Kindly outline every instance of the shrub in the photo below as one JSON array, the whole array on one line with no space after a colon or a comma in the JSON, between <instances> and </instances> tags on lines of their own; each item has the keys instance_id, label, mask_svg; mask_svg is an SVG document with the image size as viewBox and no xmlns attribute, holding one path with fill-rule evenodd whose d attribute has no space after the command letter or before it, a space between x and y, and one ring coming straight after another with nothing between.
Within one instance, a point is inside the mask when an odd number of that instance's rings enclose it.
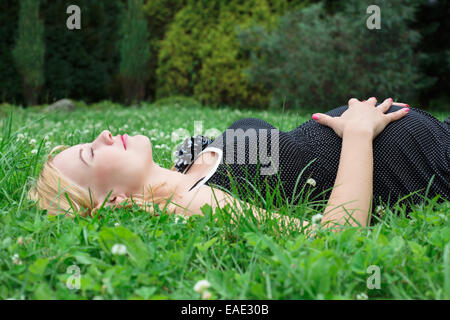
<instances>
[{"instance_id":1,"label":"shrub","mask_svg":"<svg viewBox=\"0 0 450 320\"><path fill-rule=\"evenodd\" d=\"M150 35L150 60L147 68L148 78L146 85L147 96L156 97L157 83L156 71L158 67L158 53L160 49L160 45L169 26L172 22L177 12L178 12L187 4L187 0L147 0L143 8L144 14L147 16L148 28Z\"/></svg>"},{"instance_id":2,"label":"shrub","mask_svg":"<svg viewBox=\"0 0 450 320\"><path fill-rule=\"evenodd\" d=\"M349 97L358 97L362 99L374 96L381 98L393 97L398 101L413 102L419 89L427 85L427 79L422 77L417 68L417 57L413 50L419 39L419 34L408 28L408 22L414 18L415 7L411 4L405 5L400 0L390 1L382 1L381 10L381 29L369 30L366 25L368 1L350 0L345 5L343 10L329 17L320 3L303 9L289 12L282 17L276 30L270 33L258 26L242 31L238 36L242 45L250 49L252 65L247 71L252 83L265 85L272 93L271 106L280 106L284 104L288 108L311 106L322 109L345 104Z\"/></svg>"},{"instance_id":3,"label":"shrub","mask_svg":"<svg viewBox=\"0 0 450 320\"><path fill-rule=\"evenodd\" d=\"M217 0L189 1L187 5L177 13L162 42L158 58L157 78L158 86L156 94L157 98L173 95L195 96L202 104L217 105L232 104L236 106L244 106L263 107L267 106L269 99L269 93L262 85L250 83L243 71L249 64L248 54L239 45L236 36L240 29L246 29L254 24L259 23L270 29L274 24L279 15L290 6L298 6L308 2L304 1L291 2L285 1L251 0L243 2L236 0L223 1Z\"/></svg>"}]
</instances>

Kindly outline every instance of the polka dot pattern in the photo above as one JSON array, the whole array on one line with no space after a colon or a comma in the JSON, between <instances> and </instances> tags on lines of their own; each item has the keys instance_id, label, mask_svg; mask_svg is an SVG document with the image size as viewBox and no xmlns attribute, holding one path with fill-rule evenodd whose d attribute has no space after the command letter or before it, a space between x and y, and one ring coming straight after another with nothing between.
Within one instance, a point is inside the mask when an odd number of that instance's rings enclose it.
<instances>
[{"instance_id":1,"label":"polka dot pattern","mask_svg":"<svg viewBox=\"0 0 450 320\"><path fill-rule=\"evenodd\" d=\"M308 201L321 201L325 204L330 195L337 175L342 143L342 139L330 128L309 120L291 131L286 132L279 130L264 120L253 118L246 118L233 122L226 131L215 139L208 147L216 147L223 150L223 157L216 171L205 183L230 192L234 191L245 198L250 193L254 194L264 201L276 201L269 196L273 189L279 190L285 200L295 204L309 193ZM410 202L420 203L432 176L434 177L427 196L431 198L439 194L447 201L450 197L450 125L446 122L441 122L430 114L420 109L410 108L409 113L404 117L389 124L373 141L373 157L374 161L373 192L374 198L373 211L376 215L376 208L380 203L392 205L402 197L417 192L403 202L410 211ZM326 114L336 117L341 115L349 106L341 106L330 111ZM268 170L277 167L278 158L278 170L274 170L275 174L262 174L262 169ZM392 106L386 113L394 112L402 108L397 106ZM248 133L252 131L256 132L257 140ZM275 207L283 204L274 202Z\"/></svg>"}]
</instances>

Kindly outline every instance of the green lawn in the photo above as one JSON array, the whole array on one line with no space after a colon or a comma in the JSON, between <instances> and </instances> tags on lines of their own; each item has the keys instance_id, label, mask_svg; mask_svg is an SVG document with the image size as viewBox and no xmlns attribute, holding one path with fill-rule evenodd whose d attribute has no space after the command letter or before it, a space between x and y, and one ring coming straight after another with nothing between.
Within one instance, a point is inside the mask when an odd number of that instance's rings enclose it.
<instances>
[{"instance_id":1,"label":"green lawn","mask_svg":"<svg viewBox=\"0 0 450 320\"><path fill-rule=\"evenodd\" d=\"M182 140L172 140L172 133L181 127L193 134L194 122L203 120L202 134L209 129L223 130L234 121L243 117L257 117L268 121L282 130L290 130L311 118L311 113L201 108L187 103L173 101L156 105L147 104L140 108L126 108L106 102L90 106L81 105L74 113L58 112L47 114L40 112L41 107L27 110L7 105L0 106L1 127L0 156L0 299L202 299L193 287L199 280L208 279L210 299L450 299L450 238L449 203L438 205L431 201L416 209L408 220L402 207L386 212L383 221L370 228L349 228L338 234L323 230L310 237L300 233L277 229L275 222L268 220L266 224L257 226L245 211L237 223L229 224L230 208L214 214L204 206L205 216L197 216L187 220L165 214L153 217L136 207L131 210L103 211L103 219L49 217L40 212L26 197L28 178L37 175L48 151L58 144L74 144L91 141L105 128L114 134L144 134L151 137L155 161L166 167L172 167L171 151ZM314 213L307 202L295 207L281 208L282 213L309 220ZM67 283L74 285L78 270L81 277L80 288L69 289ZM116 244L126 245L126 254L120 256ZM441 121L445 114L435 114Z\"/></svg>"}]
</instances>

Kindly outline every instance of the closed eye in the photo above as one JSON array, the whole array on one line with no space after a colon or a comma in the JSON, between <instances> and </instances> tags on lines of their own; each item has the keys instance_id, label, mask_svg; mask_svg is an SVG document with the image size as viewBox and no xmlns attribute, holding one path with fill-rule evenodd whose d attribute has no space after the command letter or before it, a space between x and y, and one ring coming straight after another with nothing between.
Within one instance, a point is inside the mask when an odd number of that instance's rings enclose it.
<instances>
[{"instance_id":1,"label":"closed eye","mask_svg":"<svg viewBox=\"0 0 450 320\"><path fill-rule=\"evenodd\" d=\"M94 157L94 152L92 146L91 148L91 153L93 159Z\"/></svg>"}]
</instances>

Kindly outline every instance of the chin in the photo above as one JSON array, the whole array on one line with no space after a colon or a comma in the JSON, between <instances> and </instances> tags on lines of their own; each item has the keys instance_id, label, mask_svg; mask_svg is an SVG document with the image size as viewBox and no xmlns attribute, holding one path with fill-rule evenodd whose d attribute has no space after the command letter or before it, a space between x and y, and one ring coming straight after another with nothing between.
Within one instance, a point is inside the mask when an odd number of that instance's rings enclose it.
<instances>
[{"instance_id":1,"label":"chin","mask_svg":"<svg viewBox=\"0 0 450 320\"><path fill-rule=\"evenodd\" d=\"M143 153L149 158L145 160L148 161L153 162L152 155L152 147L150 139L147 136L143 135L138 135L133 137L140 140L138 144L141 151Z\"/></svg>"}]
</instances>

